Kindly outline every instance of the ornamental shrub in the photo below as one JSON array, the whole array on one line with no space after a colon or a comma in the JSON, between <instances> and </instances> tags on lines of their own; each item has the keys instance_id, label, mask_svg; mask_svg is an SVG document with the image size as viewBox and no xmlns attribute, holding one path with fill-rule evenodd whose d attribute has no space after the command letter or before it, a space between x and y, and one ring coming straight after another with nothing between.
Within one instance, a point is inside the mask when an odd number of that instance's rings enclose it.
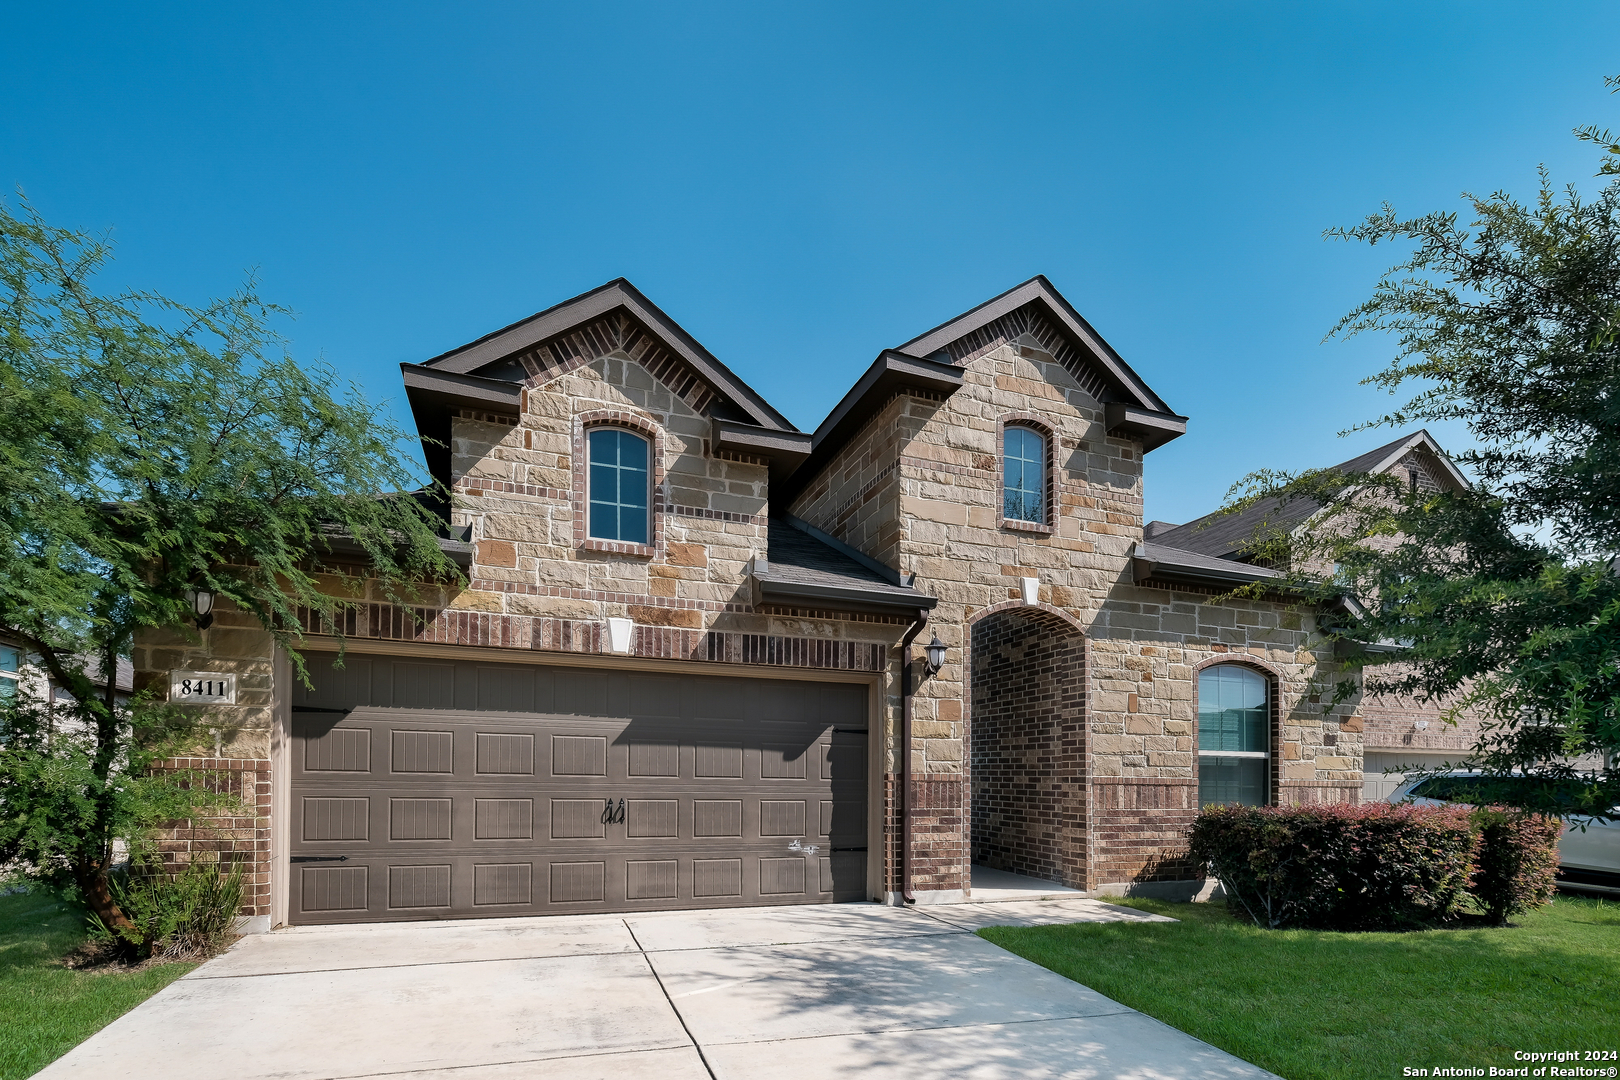
<instances>
[{"instance_id":1,"label":"ornamental shrub","mask_svg":"<svg viewBox=\"0 0 1620 1080\"><path fill-rule=\"evenodd\" d=\"M1422 925L1454 916L1467 898L1479 841L1466 808L1378 804L1297 807L1209 806L1198 815L1190 834L1191 856L1223 884L1233 914L1268 928L1301 927L1342 930L1394 929Z\"/></svg>"},{"instance_id":2,"label":"ornamental shrub","mask_svg":"<svg viewBox=\"0 0 1620 1080\"><path fill-rule=\"evenodd\" d=\"M1559 841L1564 827L1558 819L1540 815L1529 815L1503 807L1479 807L1471 812L1471 822L1481 837L1476 870L1470 890L1496 926L1505 926L1510 915L1520 914L1548 903L1555 892Z\"/></svg>"},{"instance_id":3,"label":"ornamental shrub","mask_svg":"<svg viewBox=\"0 0 1620 1080\"><path fill-rule=\"evenodd\" d=\"M244 893L244 866L237 862L227 869L217 862L193 862L177 873L165 872L161 865L127 869L110 879L112 894L130 921L127 927L110 928L92 913L92 937L140 959L156 955L168 960L205 960L234 940L234 928Z\"/></svg>"}]
</instances>

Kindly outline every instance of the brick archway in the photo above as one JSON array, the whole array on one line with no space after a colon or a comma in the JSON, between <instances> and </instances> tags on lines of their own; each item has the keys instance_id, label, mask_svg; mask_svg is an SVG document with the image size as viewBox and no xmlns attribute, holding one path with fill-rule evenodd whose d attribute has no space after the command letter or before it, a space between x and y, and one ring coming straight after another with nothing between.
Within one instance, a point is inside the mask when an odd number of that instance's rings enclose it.
<instances>
[{"instance_id":1,"label":"brick archway","mask_svg":"<svg viewBox=\"0 0 1620 1080\"><path fill-rule=\"evenodd\" d=\"M1083 889L1087 887L1086 740L1085 638L1073 621L1062 614L1036 606L1010 606L984 613L971 627L970 720L970 848L972 863Z\"/></svg>"}]
</instances>

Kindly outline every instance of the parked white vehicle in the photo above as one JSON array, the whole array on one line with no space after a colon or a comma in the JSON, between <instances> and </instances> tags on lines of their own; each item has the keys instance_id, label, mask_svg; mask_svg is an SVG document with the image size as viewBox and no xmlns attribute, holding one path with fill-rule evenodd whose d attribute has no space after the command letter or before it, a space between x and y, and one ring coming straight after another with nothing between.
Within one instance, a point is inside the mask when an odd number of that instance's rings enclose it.
<instances>
[{"instance_id":1,"label":"parked white vehicle","mask_svg":"<svg viewBox=\"0 0 1620 1080\"><path fill-rule=\"evenodd\" d=\"M1559 884L1575 888L1620 893L1620 807L1616 807L1608 819L1568 819L1559 844ZM1494 785L1502 783L1502 778L1486 779L1476 772L1454 771L1404 782L1386 800L1391 803L1410 802L1419 805L1437 806L1452 803L1472 804L1471 793L1487 783Z\"/></svg>"}]
</instances>

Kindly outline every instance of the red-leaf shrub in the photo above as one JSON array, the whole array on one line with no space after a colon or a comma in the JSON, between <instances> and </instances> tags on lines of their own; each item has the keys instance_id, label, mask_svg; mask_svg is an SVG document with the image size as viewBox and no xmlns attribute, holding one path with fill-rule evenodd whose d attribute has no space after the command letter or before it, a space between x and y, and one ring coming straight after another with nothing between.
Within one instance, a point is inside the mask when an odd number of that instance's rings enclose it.
<instances>
[{"instance_id":1,"label":"red-leaf shrub","mask_svg":"<svg viewBox=\"0 0 1620 1080\"><path fill-rule=\"evenodd\" d=\"M1190 837L1191 855L1222 883L1232 912L1269 928L1302 927L1343 930L1388 929L1424 924L1453 916L1466 899L1479 840L1466 808L1375 804L1298 807L1228 806L1203 810L1193 824Z\"/></svg>"},{"instance_id":2,"label":"red-leaf shrub","mask_svg":"<svg viewBox=\"0 0 1620 1080\"><path fill-rule=\"evenodd\" d=\"M1549 902L1555 892L1558 863L1558 843L1564 827L1559 820L1540 815L1527 815L1501 807L1482 807L1472 811L1471 821L1481 838L1476 870L1470 890L1495 924L1504 927L1509 916L1532 910Z\"/></svg>"}]
</instances>

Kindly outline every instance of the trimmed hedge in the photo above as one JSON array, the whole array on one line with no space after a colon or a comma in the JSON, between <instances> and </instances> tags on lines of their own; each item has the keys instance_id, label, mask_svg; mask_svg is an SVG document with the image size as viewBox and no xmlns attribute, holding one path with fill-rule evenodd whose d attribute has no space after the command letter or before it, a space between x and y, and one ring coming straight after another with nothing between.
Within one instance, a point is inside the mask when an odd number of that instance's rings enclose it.
<instances>
[{"instance_id":1,"label":"trimmed hedge","mask_svg":"<svg viewBox=\"0 0 1620 1080\"><path fill-rule=\"evenodd\" d=\"M1300 927L1349 930L1392 929L1422 925L1454 916L1468 898L1468 886L1474 874L1478 838L1467 808L1376 804L1287 807L1228 806L1202 810L1191 829L1191 855L1223 883L1232 912L1269 928Z\"/></svg>"},{"instance_id":2,"label":"trimmed hedge","mask_svg":"<svg viewBox=\"0 0 1620 1080\"><path fill-rule=\"evenodd\" d=\"M1564 827L1559 820L1541 815L1527 815L1500 807L1485 807L1473 810L1471 818L1481 840L1471 891L1497 927L1507 925L1508 916L1525 912L1549 903L1555 891L1558 862L1558 843Z\"/></svg>"},{"instance_id":3,"label":"trimmed hedge","mask_svg":"<svg viewBox=\"0 0 1620 1080\"><path fill-rule=\"evenodd\" d=\"M1506 925L1507 917L1545 904L1554 892L1560 822L1498 808L1374 804L1288 807L1213 806L1200 812L1190 833L1191 856L1223 884L1231 911L1262 926L1350 930L1396 929L1423 926L1453 918L1471 897L1497 925Z\"/></svg>"}]
</instances>

